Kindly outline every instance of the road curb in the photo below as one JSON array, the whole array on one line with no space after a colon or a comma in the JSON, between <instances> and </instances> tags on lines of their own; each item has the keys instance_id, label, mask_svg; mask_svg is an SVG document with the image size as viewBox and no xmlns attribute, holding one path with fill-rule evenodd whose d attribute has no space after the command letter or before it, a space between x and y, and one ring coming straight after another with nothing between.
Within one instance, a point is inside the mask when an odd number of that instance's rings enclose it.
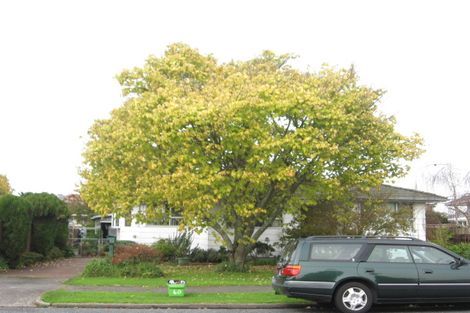
<instances>
[{"instance_id":1,"label":"road curb","mask_svg":"<svg viewBox=\"0 0 470 313\"><path fill-rule=\"evenodd\" d=\"M50 307L52 305L49 303L45 302L40 298L38 298L38 299L34 301L34 305L37 307L44 308Z\"/></svg>"},{"instance_id":2,"label":"road curb","mask_svg":"<svg viewBox=\"0 0 470 313\"><path fill-rule=\"evenodd\" d=\"M105 308L116 309L273 309L296 308L304 308L309 307L312 305L304 304L126 304L104 303L48 303L41 301L37 301L35 305L45 305L41 307L68 308L92 308L101 309Z\"/></svg>"}]
</instances>

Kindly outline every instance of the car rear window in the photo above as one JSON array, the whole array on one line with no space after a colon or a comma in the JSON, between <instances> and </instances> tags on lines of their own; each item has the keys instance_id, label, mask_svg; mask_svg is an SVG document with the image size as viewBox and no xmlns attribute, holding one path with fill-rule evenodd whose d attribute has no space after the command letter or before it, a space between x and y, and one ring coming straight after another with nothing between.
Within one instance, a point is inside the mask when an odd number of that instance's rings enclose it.
<instances>
[{"instance_id":1,"label":"car rear window","mask_svg":"<svg viewBox=\"0 0 470 313\"><path fill-rule=\"evenodd\" d=\"M310 260L344 260L352 260L357 254L361 248L363 244L353 244L331 243L312 243L310 250Z\"/></svg>"}]
</instances>

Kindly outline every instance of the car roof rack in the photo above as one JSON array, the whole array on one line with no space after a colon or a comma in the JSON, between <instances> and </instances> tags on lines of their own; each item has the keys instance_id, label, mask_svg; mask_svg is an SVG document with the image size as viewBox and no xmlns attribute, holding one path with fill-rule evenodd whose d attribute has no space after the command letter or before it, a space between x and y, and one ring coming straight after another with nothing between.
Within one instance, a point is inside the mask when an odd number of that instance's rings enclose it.
<instances>
[{"instance_id":1,"label":"car roof rack","mask_svg":"<svg viewBox=\"0 0 470 313\"><path fill-rule=\"evenodd\" d=\"M402 240L419 241L423 241L421 240L413 237L407 236L370 236L350 235L339 235L337 236L311 236L304 238L309 240L314 239L376 239L381 240L379 239L388 240Z\"/></svg>"}]
</instances>

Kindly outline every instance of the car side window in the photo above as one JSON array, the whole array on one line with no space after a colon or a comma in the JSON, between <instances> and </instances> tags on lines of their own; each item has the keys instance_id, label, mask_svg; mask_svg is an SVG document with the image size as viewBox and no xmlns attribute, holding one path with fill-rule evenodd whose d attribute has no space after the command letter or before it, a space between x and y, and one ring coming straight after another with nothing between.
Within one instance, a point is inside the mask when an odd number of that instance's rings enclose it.
<instances>
[{"instance_id":1,"label":"car side window","mask_svg":"<svg viewBox=\"0 0 470 313\"><path fill-rule=\"evenodd\" d=\"M440 250L433 247L425 246L412 246L410 247L415 263L439 264L449 264L455 262L455 258L448 254Z\"/></svg>"},{"instance_id":2,"label":"car side window","mask_svg":"<svg viewBox=\"0 0 470 313\"><path fill-rule=\"evenodd\" d=\"M376 245L373 249L367 261L370 262L377 262L398 263L413 263L409 252L406 246L392 245Z\"/></svg>"},{"instance_id":3,"label":"car side window","mask_svg":"<svg viewBox=\"0 0 470 313\"><path fill-rule=\"evenodd\" d=\"M362 246L362 244L326 244L312 243L310 250L310 260L333 260L340 261L352 260L357 254Z\"/></svg>"}]
</instances>

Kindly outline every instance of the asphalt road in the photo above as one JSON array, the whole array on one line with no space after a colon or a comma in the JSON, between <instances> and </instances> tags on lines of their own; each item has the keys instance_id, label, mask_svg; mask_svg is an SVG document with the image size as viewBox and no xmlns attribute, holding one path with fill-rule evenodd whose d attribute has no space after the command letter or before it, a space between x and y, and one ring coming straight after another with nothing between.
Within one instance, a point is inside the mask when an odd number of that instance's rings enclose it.
<instances>
[{"instance_id":1,"label":"asphalt road","mask_svg":"<svg viewBox=\"0 0 470 313\"><path fill-rule=\"evenodd\" d=\"M314 307L310 307L297 309L227 309L202 309L198 310L192 309L149 309L145 310L127 309L81 309L75 308L71 309L51 308L27 308L5 307L0 307L0 313L138 313L142 312L147 313L159 313L163 312L174 313L214 313L218 312L225 313L314 313L318 312L325 313L338 313L334 309L330 309ZM428 305L430 306L376 306L369 312L374 313L386 312L387 313L419 313L434 313L438 312L443 313L470 313L470 304L465 305L447 306L442 305L438 306Z\"/></svg>"}]
</instances>

